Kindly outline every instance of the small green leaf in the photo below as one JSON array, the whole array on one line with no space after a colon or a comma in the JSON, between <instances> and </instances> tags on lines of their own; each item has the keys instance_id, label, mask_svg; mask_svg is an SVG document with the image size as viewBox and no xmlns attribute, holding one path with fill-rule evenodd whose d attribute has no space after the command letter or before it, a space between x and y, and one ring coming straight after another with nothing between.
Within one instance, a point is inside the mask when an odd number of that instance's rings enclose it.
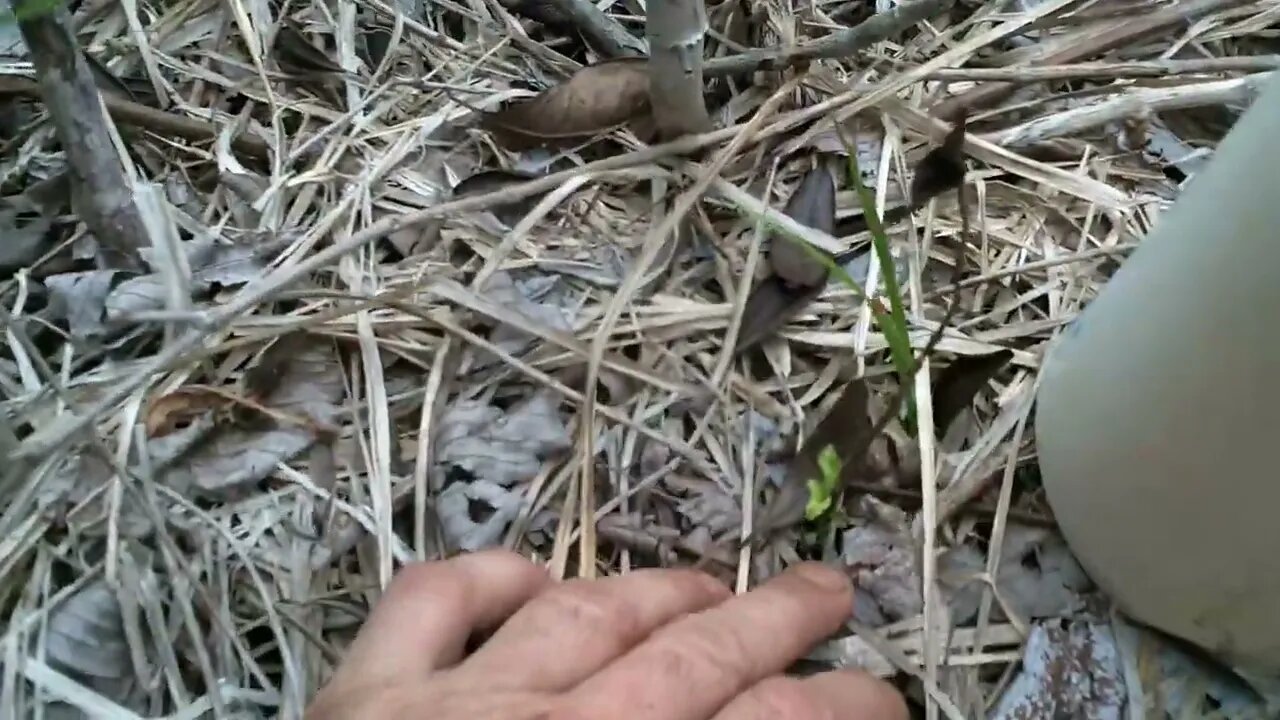
<instances>
[{"instance_id":1,"label":"small green leaf","mask_svg":"<svg viewBox=\"0 0 1280 720\"><path fill-rule=\"evenodd\" d=\"M823 481L828 488L834 488L839 479L841 468L841 462L838 454L832 445L827 445L821 451L818 458L818 463L822 476Z\"/></svg>"},{"instance_id":2,"label":"small green leaf","mask_svg":"<svg viewBox=\"0 0 1280 720\"><path fill-rule=\"evenodd\" d=\"M818 519L831 507L832 499L828 488L819 480L808 480L809 497L805 509L805 520L812 521Z\"/></svg>"}]
</instances>

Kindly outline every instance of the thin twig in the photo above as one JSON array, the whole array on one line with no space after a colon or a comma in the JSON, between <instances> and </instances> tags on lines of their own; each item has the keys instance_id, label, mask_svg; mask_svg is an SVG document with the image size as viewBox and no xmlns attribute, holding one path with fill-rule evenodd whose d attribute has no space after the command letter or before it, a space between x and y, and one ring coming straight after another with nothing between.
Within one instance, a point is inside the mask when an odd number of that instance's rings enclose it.
<instances>
[{"instance_id":1,"label":"thin twig","mask_svg":"<svg viewBox=\"0 0 1280 720\"><path fill-rule=\"evenodd\" d=\"M949 82L978 81L996 81L1020 83L1077 80L1108 80L1132 78L1155 78L1197 74L1212 74L1234 72L1260 72L1280 67L1280 55L1250 55L1244 56L1106 63L1102 62L1002 68L939 68L927 74L925 79Z\"/></svg>"},{"instance_id":2,"label":"thin twig","mask_svg":"<svg viewBox=\"0 0 1280 720\"><path fill-rule=\"evenodd\" d=\"M856 26L795 47L763 49L709 60L705 63L704 74L708 77L717 77L761 70L778 70L807 64L813 60L850 57L876 43L895 35L920 22L949 9L955 0L915 0L897 6L886 12L877 14Z\"/></svg>"},{"instance_id":3,"label":"thin twig","mask_svg":"<svg viewBox=\"0 0 1280 720\"><path fill-rule=\"evenodd\" d=\"M619 23L589 0L542 0L559 14L568 19L581 32L584 39L596 50L608 58L633 57L643 57L649 53L644 40L630 33Z\"/></svg>"}]
</instances>

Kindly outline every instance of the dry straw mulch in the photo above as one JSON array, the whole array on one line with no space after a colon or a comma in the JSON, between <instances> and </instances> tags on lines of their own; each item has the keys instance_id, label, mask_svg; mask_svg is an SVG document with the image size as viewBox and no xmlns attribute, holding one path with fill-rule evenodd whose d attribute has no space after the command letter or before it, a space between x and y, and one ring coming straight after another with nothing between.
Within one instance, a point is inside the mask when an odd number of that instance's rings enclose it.
<instances>
[{"instance_id":1,"label":"dry straw mulch","mask_svg":"<svg viewBox=\"0 0 1280 720\"><path fill-rule=\"evenodd\" d=\"M867 20L865 3L724 3L709 7L708 88L716 129L663 144L654 141L642 61L579 72L603 60L553 4L434 1L415 21L382 0L274 3L174 1L86 3L73 14L80 42L102 67L104 100L121 133L115 139L182 240L194 304L177 311L168 299L173 265L151 255L141 271L95 267L92 236L68 214L64 160L33 93L30 64L16 55L0 77L0 231L29 242L28 256L6 256L7 351L0 360L6 443L22 451L0 484L0 605L7 619L0 704L22 717L56 697L106 717L298 715L399 563L502 543L546 562L557 576L600 576L648 565L699 565L745 590L803 556L847 563L867 588L877 633L834 642L813 657L912 678L948 716L962 716L1007 685L1002 671L1019 658L1028 620L979 587L970 612L958 613L956 568L998 578L1010 545L1046 547L1051 519L1036 489L1030 403L1044 350L1136 246L1274 68L1274 1L933 2L908 29L839 56L793 63L794 50ZM891 406L899 385L871 306L836 281L820 286L741 354L734 342L759 329L746 297L769 271L769 219L832 253L883 304L888 269L871 252L842 136L886 217L911 340L918 351L955 308L914 385L920 432L892 423L866 451L843 499L853 530L876 526L903 543L774 520L797 441L827 415L859 427ZM967 237L954 192L902 214L915 167L967 108ZM838 178L831 227L782 214L802 177L818 167ZM605 12L642 37L640 7L624 0ZM749 48L781 48L761 70L726 59ZM847 403L841 388L859 376L863 396ZM1028 617L1076 611L1052 602Z\"/></svg>"}]
</instances>

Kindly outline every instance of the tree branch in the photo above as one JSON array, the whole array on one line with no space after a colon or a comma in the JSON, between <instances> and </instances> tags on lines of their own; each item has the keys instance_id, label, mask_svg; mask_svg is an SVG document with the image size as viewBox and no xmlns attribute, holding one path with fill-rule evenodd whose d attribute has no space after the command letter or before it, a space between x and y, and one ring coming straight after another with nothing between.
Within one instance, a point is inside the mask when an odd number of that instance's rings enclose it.
<instances>
[{"instance_id":1,"label":"tree branch","mask_svg":"<svg viewBox=\"0 0 1280 720\"><path fill-rule=\"evenodd\" d=\"M650 46L649 67L651 108L661 137L670 138L710 130L713 125L703 98L703 60L704 38L708 25L703 0L649 0L647 7L646 35Z\"/></svg>"},{"instance_id":2,"label":"tree branch","mask_svg":"<svg viewBox=\"0 0 1280 720\"><path fill-rule=\"evenodd\" d=\"M132 197L132 185L124 172L111 141L111 132L93 76L70 29L70 16L64 5L47 8L38 0L13 0L12 7L20 19L18 24L36 69L40 90L68 160L73 209L98 240L110 265L136 266L141 262L137 250L148 243L146 228Z\"/></svg>"},{"instance_id":3,"label":"tree branch","mask_svg":"<svg viewBox=\"0 0 1280 720\"><path fill-rule=\"evenodd\" d=\"M558 15L573 25L593 48L608 58L615 58L635 56L642 57L648 53L644 41L630 33L620 24L589 0L541 0Z\"/></svg>"},{"instance_id":4,"label":"tree branch","mask_svg":"<svg viewBox=\"0 0 1280 720\"><path fill-rule=\"evenodd\" d=\"M116 95L108 94L101 97L112 120L117 123L148 130L157 134L185 139L191 141L216 141L221 129L213 122L186 117L147 106ZM241 131L231 138L231 145L235 150L260 159L269 159L270 148L265 140L246 131ZM40 85L25 77L0 75L0 97L10 94L42 98Z\"/></svg>"},{"instance_id":5,"label":"tree branch","mask_svg":"<svg viewBox=\"0 0 1280 720\"><path fill-rule=\"evenodd\" d=\"M918 23L950 8L955 0L913 0L899 5L890 11L877 14L856 26L792 48L777 48L763 49L710 60L705 65L704 74L710 78L760 70L775 70L806 63L816 59L848 57L872 44L897 34Z\"/></svg>"}]
</instances>

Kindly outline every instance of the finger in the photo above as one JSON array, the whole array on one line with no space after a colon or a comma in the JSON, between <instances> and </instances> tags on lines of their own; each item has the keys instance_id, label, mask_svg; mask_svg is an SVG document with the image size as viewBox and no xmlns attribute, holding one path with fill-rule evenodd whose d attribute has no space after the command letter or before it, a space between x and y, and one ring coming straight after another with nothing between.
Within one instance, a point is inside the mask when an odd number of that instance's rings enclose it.
<instances>
[{"instance_id":1,"label":"finger","mask_svg":"<svg viewBox=\"0 0 1280 720\"><path fill-rule=\"evenodd\" d=\"M843 573L809 562L793 568L759 588L706 611L667 625L635 648L566 695L567 710L585 717L627 717L632 720L702 720L723 707L734 696L766 677L777 674L840 626L852 609L852 587Z\"/></svg>"},{"instance_id":2,"label":"finger","mask_svg":"<svg viewBox=\"0 0 1280 720\"><path fill-rule=\"evenodd\" d=\"M467 639L473 631L497 625L551 582L543 569L519 555L505 551L485 551L460 556L446 561L409 565L399 572L381 598L350 648L338 674L354 674L367 681L401 678L423 678L432 671L457 662L462 656Z\"/></svg>"},{"instance_id":3,"label":"finger","mask_svg":"<svg viewBox=\"0 0 1280 720\"><path fill-rule=\"evenodd\" d=\"M842 670L824 673L801 679L776 675L761 681L734 699L722 710L711 720L907 720L909 716L904 699L892 686L862 671Z\"/></svg>"},{"instance_id":4,"label":"finger","mask_svg":"<svg viewBox=\"0 0 1280 720\"><path fill-rule=\"evenodd\" d=\"M640 570L623 575L594 581L568 581L544 591L514 615L479 649L450 674L460 683L493 688L555 692L571 688L662 626L679 617L718 604L730 596L729 590L706 574L687 570Z\"/></svg>"}]
</instances>

